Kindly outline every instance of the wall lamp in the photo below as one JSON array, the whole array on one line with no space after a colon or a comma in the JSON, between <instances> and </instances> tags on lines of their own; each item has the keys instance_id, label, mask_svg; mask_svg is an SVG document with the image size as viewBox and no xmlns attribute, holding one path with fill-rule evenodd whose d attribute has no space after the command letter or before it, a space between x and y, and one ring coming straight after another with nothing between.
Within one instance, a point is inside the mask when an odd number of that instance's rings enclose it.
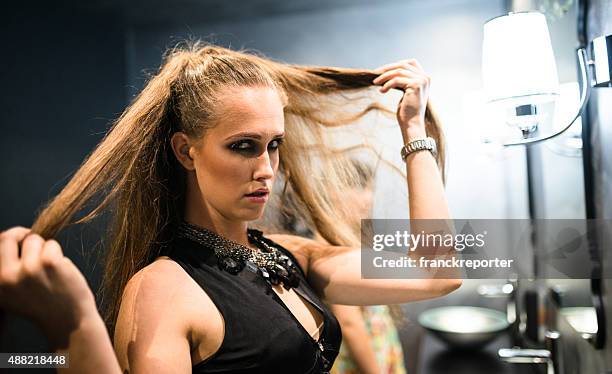
<instances>
[{"instance_id":1,"label":"wall lamp","mask_svg":"<svg viewBox=\"0 0 612 374\"><path fill-rule=\"evenodd\" d=\"M547 109L557 101L559 94L559 84L556 65L545 16L540 12L530 11L526 12L511 13L491 19L484 24L483 55L482 71L486 100L497 111L503 111L506 124L515 129L516 135L515 139L502 141L503 146L510 146L536 143L553 138L568 130L583 112L590 97L591 87L612 87L611 79L612 71L612 34L595 38L590 44L591 58L589 59L585 47L576 50L580 73L580 100L577 112L568 124L545 134L539 131Z\"/></svg>"}]
</instances>

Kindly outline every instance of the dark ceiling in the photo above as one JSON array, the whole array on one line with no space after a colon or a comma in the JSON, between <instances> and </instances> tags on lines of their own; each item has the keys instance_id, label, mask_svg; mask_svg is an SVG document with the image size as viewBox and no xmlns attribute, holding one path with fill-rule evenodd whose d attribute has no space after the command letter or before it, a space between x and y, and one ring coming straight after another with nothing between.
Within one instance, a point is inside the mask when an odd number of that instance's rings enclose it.
<instances>
[{"instance_id":1,"label":"dark ceiling","mask_svg":"<svg viewBox=\"0 0 612 374\"><path fill-rule=\"evenodd\" d=\"M189 24L193 23L225 21L236 19L244 20L250 17L313 11L356 6L367 4L372 5L401 1L402 0L134 0L130 1L124 0L65 0L60 3L67 8L88 11L107 11L120 12L128 23L132 25L167 24ZM52 4L58 5L58 1Z\"/></svg>"}]
</instances>

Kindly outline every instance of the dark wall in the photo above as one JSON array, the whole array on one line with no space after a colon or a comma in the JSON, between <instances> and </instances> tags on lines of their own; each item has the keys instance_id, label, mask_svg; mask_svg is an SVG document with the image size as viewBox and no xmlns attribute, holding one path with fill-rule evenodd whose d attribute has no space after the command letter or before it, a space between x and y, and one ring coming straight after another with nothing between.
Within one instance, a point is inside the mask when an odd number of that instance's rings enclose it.
<instances>
[{"instance_id":1,"label":"dark wall","mask_svg":"<svg viewBox=\"0 0 612 374\"><path fill-rule=\"evenodd\" d=\"M31 226L38 208L61 189L86 156L100 140L113 119L122 111L126 104L126 81L125 34L122 19L117 12L99 10L95 13L69 8L52 8L40 4L28 7L4 6L0 19L3 40L0 73L2 88L0 99L0 230L16 225ZM7 329L0 338L0 352L46 352L46 343L33 327L23 321L10 317L6 324ZM71 235L71 241L60 240L66 252L89 278L91 286L97 288L99 271L93 271L92 262L80 254L92 248L90 238Z\"/></svg>"}]
</instances>

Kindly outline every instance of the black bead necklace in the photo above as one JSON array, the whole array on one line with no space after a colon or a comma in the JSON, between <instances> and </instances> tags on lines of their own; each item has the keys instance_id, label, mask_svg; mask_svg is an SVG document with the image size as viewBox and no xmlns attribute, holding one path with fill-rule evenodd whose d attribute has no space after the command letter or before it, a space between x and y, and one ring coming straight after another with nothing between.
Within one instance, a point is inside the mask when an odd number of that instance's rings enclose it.
<instances>
[{"instance_id":1,"label":"black bead necklace","mask_svg":"<svg viewBox=\"0 0 612 374\"><path fill-rule=\"evenodd\" d=\"M219 268L232 274L237 274L242 271L245 266L253 266L257 268L257 272L272 285L282 284L285 289L299 287L299 278L296 267L292 260L278 249L268 243L261 231L254 229L247 229L247 235L249 242L256 246L260 251L256 251L241 244L230 240L212 231L183 221L179 226L177 232L177 236L189 239L201 245L214 250Z\"/></svg>"}]
</instances>

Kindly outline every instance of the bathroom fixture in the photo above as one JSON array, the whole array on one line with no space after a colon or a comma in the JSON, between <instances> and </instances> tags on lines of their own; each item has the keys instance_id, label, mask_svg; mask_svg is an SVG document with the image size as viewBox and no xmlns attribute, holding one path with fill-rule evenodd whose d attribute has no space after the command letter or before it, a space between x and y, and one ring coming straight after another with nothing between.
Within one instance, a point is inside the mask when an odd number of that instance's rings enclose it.
<instances>
[{"instance_id":1,"label":"bathroom fixture","mask_svg":"<svg viewBox=\"0 0 612 374\"><path fill-rule=\"evenodd\" d=\"M466 349L477 349L482 347L494 339L501 333L507 330L510 325L507 320L507 315L494 309L468 306L450 306L431 309L424 312L419 316L418 320L419 324L448 345L453 348Z\"/></svg>"},{"instance_id":2,"label":"bathroom fixture","mask_svg":"<svg viewBox=\"0 0 612 374\"><path fill-rule=\"evenodd\" d=\"M610 87L612 71L612 35L599 36L590 42L591 59L588 59L586 48L580 48L576 50L580 73L580 102L576 113L568 124L557 129L542 128L542 123L553 123L548 117L553 110L559 94L559 84L556 66L545 16L538 11L512 13L494 18L486 22L484 26L483 53L483 80L488 104L493 111L504 114L505 122L513 129L509 137L501 141L504 146L531 144L554 138L567 130L582 114L590 97L591 87Z\"/></svg>"}]
</instances>

